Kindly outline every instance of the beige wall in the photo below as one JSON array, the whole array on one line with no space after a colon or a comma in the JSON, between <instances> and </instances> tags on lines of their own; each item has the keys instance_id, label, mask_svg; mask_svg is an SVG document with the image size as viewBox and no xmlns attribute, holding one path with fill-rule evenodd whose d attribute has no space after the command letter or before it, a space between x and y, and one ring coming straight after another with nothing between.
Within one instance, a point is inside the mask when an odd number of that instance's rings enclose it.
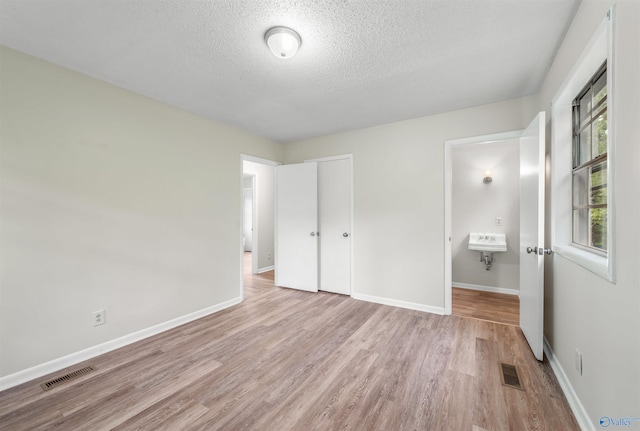
<instances>
[{"instance_id":1,"label":"beige wall","mask_svg":"<svg viewBox=\"0 0 640 431\"><path fill-rule=\"evenodd\" d=\"M282 159L282 146L8 49L2 47L0 77L2 232L0 303L0 376L4 376L229 300L240 297L241 250L241 153L276 160ZM92 327L92 311L106 309L106 325Z\"/></svg>"},{"instance_id":2,"label":"beige wall","mask_svg":"<svg viewBox=\"0 0 640 431\"><path fill-rule=\"evenodd\" d=\"M547 260L546 273L545 335L596 429L600 428L598 421L601 416L618 417L640 417L640 255L639 251L640 189L640 47L640 1L583 1L539 93L540 109L546 110L550 123L551 101L612 4L617 3L615 27L615 76L613 98L616 125L615 136L615 180L616 218L617 282L612 284L561 256L556 255ZM583 376L577 373L574 366L574 349L580 350L583 355ZM547 216L547 232L554 220Z\"/></svg>"},{"instance_id":3,"label":"beige wall","mask_svg":"<svg viewBox=\"0 0 640 431\"><path fill-rule=\"evenodd\" d=\"M513 100L318 138L284 145L286 163L300 162L306 159L353 153L354 197L354 293L396 300L431 307L444 307L444 140L522 129L534 116L529 98Z\"/></svg>"}]
</instances>

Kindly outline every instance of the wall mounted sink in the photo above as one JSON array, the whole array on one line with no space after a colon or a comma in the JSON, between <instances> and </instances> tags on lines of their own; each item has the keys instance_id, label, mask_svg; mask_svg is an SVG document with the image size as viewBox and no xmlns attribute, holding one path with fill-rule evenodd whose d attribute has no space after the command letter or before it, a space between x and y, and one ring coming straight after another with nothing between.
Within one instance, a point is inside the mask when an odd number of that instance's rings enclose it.
<instances>
[{"instance_id":1,"label":"wall mounted sink","mask_svg":"<svg viewBox=\"0 0 640 431\"><path fill-rule=\"evenodd\" d=\"M468 249L471 250L485 252L507 252L506 234L492 233L470 233L469 238Z\"/></svg>"}]
</instances>

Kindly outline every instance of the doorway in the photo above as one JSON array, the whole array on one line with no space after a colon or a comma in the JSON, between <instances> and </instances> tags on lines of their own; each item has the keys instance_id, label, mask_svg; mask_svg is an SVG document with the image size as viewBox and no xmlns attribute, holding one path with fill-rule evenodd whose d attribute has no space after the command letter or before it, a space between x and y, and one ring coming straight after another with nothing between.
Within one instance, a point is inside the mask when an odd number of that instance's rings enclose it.
<instances>
[{"instance_id":1,"label":"doorway","mask_svg":"<svg viewBox=\"0 0 640 431\"><path fill-rule=\"evenodd\" d=\"M519 319L519 177L519 140L522 131L509 132L446 142L446 166L447 170L445 200L445 260L445 313L514 325L518 325ZM481 259L481 252L467 249L470 233L506 234L507 252L496 252L491 255L493 261L487 266Z\"/></svg>"},{"instance_id":2,"label":"doorway","mask_svg":"<svg viewBox=\"0 0 640 431\"><path fill-rule=\"evenodd\" d=\"M453 149L459 146L485 144L511 139L515 139L519 147L519 176L518 180L519 196L519 238L517 251L519 258L519 325L537 360L543 360L544 270L544 256L552 253L551 249L545 248L544 241L545 150L545 111L540 111L525 129L520 131L454 140L445 141L445 272L444 276L445 314L452 314L452 260L453 238L453 164ZM502 235L486 235L476 232L475 239L484 236L485 240L494 240ZM482 172L483 184L492 183L491 173ZM483 255L483 263L489 268L490 259ZM489 251L485 245L478 250ZM501 225L497 217L494 223Z\"/></svg>"},{"instance_id":3,"label":"doorway","mask_svg":"<svg viewBox=\"0 0 640 431\"><path fill-rule=\"evenodd\" d=\"M253 251L253 227L254 221L253 219L255 196L254 197L256 175L243 173L243 243L244 251L250 253Z\"/></svg>"},{"instance_id":4,"label":"doorway","mask_svg":"<svg viewBox=\"0 0 640 431\"><path fill-rule=\"evenodd\" d=\"M241 155L241 240L240 244L241 254L241 297L244 298L245 288L248 284L248 280L252 280L257 275L273 273L274 267L274 230L275 198L275 169L280 163L247 155Z\"/></svg>"},{"instance_id":5,"label":"doorway","mask_svg":"<svg viewBox=\"0 0 640 431\"><path fill-rule=\"evenodd\" d=\"M520 164L519 153L519 139L506 139L452 147L452 314L513 325L519 324L519 195ZM467 249L472 232L493 238L497 235L504 235L506 239L506 248L504 252L485 253Z\"/></svg>"}]
</instances>

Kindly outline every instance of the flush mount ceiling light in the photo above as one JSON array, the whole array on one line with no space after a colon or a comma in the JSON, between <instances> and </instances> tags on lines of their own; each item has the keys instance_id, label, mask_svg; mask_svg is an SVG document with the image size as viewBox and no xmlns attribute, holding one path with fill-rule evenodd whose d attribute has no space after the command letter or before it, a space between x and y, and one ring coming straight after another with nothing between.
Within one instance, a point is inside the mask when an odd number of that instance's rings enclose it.
<instances>
[{"instance_id":1,"label":"flush mount ceiling light","mask_svg":"<svg viewBox=\"0 0 640 431\"><path fill-rule=\"evenodd\" d=\"M279 58L287 59L293 57L297 51L301 43L301 39L297 32L289 28L280 26L278 27L273 27L266 32L264 38L266 43L274 55Z\"/></svg>"}]
</instances>

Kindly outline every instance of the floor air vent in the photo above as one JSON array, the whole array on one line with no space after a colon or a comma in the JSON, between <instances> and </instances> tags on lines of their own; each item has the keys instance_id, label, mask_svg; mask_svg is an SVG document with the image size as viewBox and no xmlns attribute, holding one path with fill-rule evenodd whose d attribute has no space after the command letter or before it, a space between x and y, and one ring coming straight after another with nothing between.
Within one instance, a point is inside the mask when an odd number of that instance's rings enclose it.
<instances>
[{"instance_id":1,"label":"floor air vent","mask_svg":"<svg viewBox=\"0 0 640 431\"><path fill-rule=\"evenodd\" d=\"M52 389L56 387L64 384L79 377L83 376L92 372L97 369L93 366L88 366L81 369L76 370L65 375L55 378L40 385L42 389L46 391Z\"/></svg>"},{"instance_id":2,"label":"floor air vent","mask_svg":"<svg viewBox=\"0 0 640 431\"><path fill-rule=\"evenodd\" d=\"M503 385L524 391L524 387L522 386L518 372L516 366L503 363L501 363L501 377Z\"/></svg>"}]
</instances>

